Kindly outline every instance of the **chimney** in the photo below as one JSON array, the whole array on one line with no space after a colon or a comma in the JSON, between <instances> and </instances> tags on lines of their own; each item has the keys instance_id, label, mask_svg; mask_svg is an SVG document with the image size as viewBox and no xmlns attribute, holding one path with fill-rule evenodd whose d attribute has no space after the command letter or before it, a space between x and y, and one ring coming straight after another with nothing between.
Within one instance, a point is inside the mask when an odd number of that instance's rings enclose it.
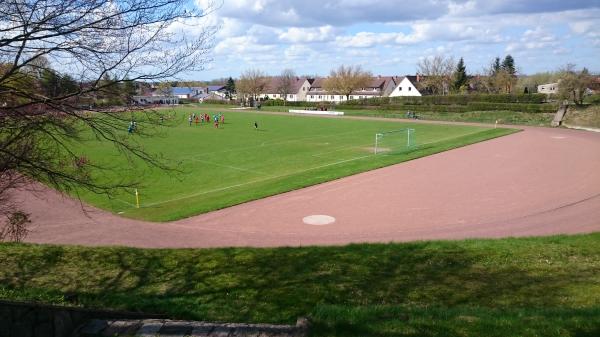
<instances>
[{"instance_id":1,"label":"chimney","mask_svg":"<svg viewBox=\"0 0 600 337\"><path fill-rule=\"evenodd\" d=\"M418 72L416 75L416 81L419 82L420 82L420 75Z\"/></svg>"}]
</instances>

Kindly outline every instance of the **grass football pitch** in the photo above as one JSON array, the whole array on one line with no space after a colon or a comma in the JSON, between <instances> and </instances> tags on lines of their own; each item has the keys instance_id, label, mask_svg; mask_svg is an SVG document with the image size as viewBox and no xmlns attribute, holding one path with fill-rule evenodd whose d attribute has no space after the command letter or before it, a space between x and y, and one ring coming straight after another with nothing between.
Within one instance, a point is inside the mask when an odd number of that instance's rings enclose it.
<instances>
[{"instance_id":1,"label":"grass football pitch","mask_svg":"<svg viewBox=\"0 0 600 337\"><path fill-rule=\"evenodd\" d=\"M84 201L127 217L158 221L168 221L183 218L385 166L424 156L507 134L515 130L467 126L402 123L394 121L283 115L198 107L179 107L160 111L167 117L165 125L157 127L152 137L143 137L134 133L128 136L150 153L162 156L173 170L167 171L146 165L143 161L136 159L129 160L115 149L113 145L90 137L73 145L76 151L85 155L94 163L104 167L93 172L95 178L105 182L134 181L139 184L140 208L136 208L135 189L126 189L109 198L105 195L78 191ZM387 139L389 146L382 144L384 151L374 155L373 149L376 133L404 129L413 128L412 147L406 147L406 133L400 133ZM188 115L193 112L211 114L221 110L226 120L217 130L212 122L188 125ZM139 128L156 128L140 121ZM256 121L258 129L253 126Z\"/></svg>"}]
</instances>

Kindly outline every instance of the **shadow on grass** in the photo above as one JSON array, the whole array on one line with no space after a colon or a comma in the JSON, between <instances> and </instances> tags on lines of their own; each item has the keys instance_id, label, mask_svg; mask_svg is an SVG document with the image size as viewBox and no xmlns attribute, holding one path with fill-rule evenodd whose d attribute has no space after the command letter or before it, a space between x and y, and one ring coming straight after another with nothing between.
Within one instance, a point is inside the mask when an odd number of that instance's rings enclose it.
<instances>
[{"instance_id":1,"label":"shadow on grass","mask_svg":"<svg viewBox=\"0 0 600 337\"><path fill-rule=\"evenodd\" d=\"M456 327L474 328L469 324L457 324L460 316L475 317L480 323L476 331L503 324L502 317L518 324L523 317L513 312L521 309L545 319L555 314L530 308L562 308L558 315L568 322L581 316L573 307L597 308L598 294L589 294L598 283L598 243L600 235L581 243L581 250L573 250L570 243L547 239L485 241L479 243L443 242L399 244L353 245L342 247L323 247L256 249L235 248L217 249L146 250L125 248L91 248L24 245L0 245L0 286L14 298L27 298L31 293L48 295L39 298L52 298L52 294L63 294L62 302L90 306L168 314L172 318L223 321L293 323L298 316L314 316L317 330L326 335L369 336L439 336L456 333ZM584 326L577 336L595 332L588 326ZM431 317L430 322L414 319L419 316ZM467 308L453 313L443 308ZM430 311L418 308L442 308ZM580 327L576 323L568 329Z\"/></svg>"}]
</instances>

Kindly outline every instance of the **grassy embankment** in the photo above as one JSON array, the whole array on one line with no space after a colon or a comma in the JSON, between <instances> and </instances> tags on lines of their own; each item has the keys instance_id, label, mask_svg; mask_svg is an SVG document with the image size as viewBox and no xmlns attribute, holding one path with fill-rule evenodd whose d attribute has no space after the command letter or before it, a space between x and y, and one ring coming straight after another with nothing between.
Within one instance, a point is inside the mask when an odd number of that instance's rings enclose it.
<instances>
[{"instance_id":1,"label":"grassy embankment","mask_svg":"<svg viewBox=\"0 0 600 337\"><path fill-rule=\"evenodd\" d=\"M579 106L570 106L563 123L570 126L584 127L595 128L600 129L600 104L594 104Z\"/></svg>"},{"instance_id":2,"label":"grassy embankment","mask_svg":"<svg viewBox=\"0 0 600 337\"><path fill-rule=\"evenodd\" d=\"M248 248L153 250L125 248L94 248L17 244L0 244L0 298L14 300L34 300L43 302L164 313L174 318L220 321L292 323L300 316L310 316L314 324L312 336L600 336L600 233L586 235L537 238L427 242L396 244L361 244L347 246L257 249Z\"/></svg>"}]
</instances>

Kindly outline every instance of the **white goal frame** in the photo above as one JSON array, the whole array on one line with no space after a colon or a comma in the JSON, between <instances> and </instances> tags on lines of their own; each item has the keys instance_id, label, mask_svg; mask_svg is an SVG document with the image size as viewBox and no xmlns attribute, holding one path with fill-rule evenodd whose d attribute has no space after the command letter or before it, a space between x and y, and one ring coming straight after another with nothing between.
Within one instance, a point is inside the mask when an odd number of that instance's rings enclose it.
<instances>
[{"instance_id":1,"label":"white goal frame","mask_svg":"<svg viewBox=\"0 0 600 337\"><path fill-rule=\"evenodd\" d=\"M375 139L374 154L378 154L378 149L381 137L382 138L388 134L398 133L402 132L406 132L407 136L407 149L415 144L411 144L411 132L414 136L415 131L416 130L411 128L407 128L405 129L401 129L397 130L378 133L375 134Z\"/></svg>"}]
</instances>

